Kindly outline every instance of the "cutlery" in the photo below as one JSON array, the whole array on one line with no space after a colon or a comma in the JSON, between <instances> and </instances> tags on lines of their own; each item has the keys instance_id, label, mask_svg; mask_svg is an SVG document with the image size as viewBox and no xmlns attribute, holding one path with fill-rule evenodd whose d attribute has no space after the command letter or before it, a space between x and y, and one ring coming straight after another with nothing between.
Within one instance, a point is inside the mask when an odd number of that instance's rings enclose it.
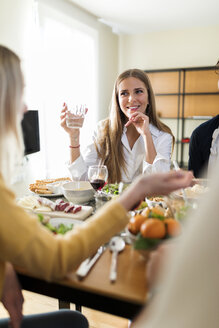
<instances>
[{"instance_id":1,"label":"cutlery","mask_svg":"<svg viewBox=\"0 0 219 328\"><path fill-rule=\"evenodd\" d=\"M118 253L122 251L125 247L125 243L123 239L121 237L117 236L115 237L114 237L110 240L109 247L112 252L112 258L110 272L110 280L111 282L115 282L117 278L117 257Z\"/></svg>"},{"instance_id":2,"label":"cutlery","mask_svg":"<svg viewBox=\"0 0 219 328\"><path fill-rule=\"evenodd\" d=\"M184 189L182 188L181 190L182 194L185 204L186 206L188 204L188 200ZM173 164L176 171L180 170L180 168L177 162L178 161L173 160Z\"/></svg>"},{"instance_id":3,"label":"cutlery","mask_svg":"<svg viewBox=\"0 0 219 328\"><path fill-rule=\"evenodd\" d=\"M88 274L90 270L99 258L103 252L104 252L105 248L104 246L101 246L93 256L88 258L84 261L81 264L76 272L76 274L79 278L83 278Z\"/></svg>"},{"instance_id":4,"label":"cutlery","mask_svg":"<svg viewBox=\"0 0 219 328\"><path fill-rule=\"evenodd\" d=\"M121 194L123 190L124 184L123 182L119 182L118 189L118 193Z\"/></svg>"}]
</instances>

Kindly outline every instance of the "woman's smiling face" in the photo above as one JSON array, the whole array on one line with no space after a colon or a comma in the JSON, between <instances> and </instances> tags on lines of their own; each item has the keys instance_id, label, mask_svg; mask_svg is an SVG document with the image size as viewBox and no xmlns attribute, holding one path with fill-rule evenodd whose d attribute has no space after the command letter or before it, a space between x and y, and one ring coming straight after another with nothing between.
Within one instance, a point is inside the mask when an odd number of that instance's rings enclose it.
<instances>
[{"instance_id":1,"label":"woman's smiling face","mask_svg":"<svg viewBox=\"0 0 219 328\"><path fill-rule=\"evenodd\" d=\"M122 111L128 119L130 115L137 111L140 112L145 113L146 108L148 104L148 93L145 85L142 81L137 78L131 77L129 77L125 79L121 81L121 82L118 86L118 98L120 107Z\"/></svg>"}]
</instances>

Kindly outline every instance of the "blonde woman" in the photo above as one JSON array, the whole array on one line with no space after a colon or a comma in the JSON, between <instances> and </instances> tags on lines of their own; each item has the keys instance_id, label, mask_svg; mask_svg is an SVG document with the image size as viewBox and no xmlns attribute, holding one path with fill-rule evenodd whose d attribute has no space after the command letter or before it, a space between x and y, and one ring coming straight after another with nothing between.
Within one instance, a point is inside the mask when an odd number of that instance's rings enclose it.
<instances>
[{"instance_id":1,"label":"blonde woman","mask_svg":"<svg viewBox=\"0 0 219 328\"><path fill-rule=\"evenodd\" d=\"M156 112L155 99L149 78L144 71L137 69L130 69L119 75L115 83L112 98L111 110L109 118L99 122L97 128L94 133L92 142L87 147L83 154L80 153L80 134L79 129L67 128L66 121L67 104L64 105L61 115L61 125L69 135L70 141L70 160L69 169L73 177L76 175L82 180L87 178L87 172L88 166L100 163L104 164L108 167L109 175L108 182L113 183L121 181L129 183L137 176L142 173L150 174L157 172L164 172L169 171L170 167L172 149L174 144L174 137L169 127L162 123L158 117Z\"/></svg>"}]
</instances>

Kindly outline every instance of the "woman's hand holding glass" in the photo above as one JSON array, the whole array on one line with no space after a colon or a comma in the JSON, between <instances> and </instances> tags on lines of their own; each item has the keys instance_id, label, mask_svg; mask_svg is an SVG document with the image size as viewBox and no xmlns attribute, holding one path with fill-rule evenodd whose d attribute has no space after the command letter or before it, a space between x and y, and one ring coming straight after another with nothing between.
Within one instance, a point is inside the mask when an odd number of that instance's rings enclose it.
<instances>
[{"instance_id":1,"label":"woman's hand holding glass","mask_svg":"<svg viewBox=\"0 0 219 328\"><path fill-rule=\"evenodd\" d=\"M72 134L74 134L75 130L76 130L80 129L83 125L84 119L86 114L88 110L85 105L80 104L72 105L69 106L65 103L64 102L60 117L61 121L61 125L67 133Z\"/></svg>"}]
</instances>

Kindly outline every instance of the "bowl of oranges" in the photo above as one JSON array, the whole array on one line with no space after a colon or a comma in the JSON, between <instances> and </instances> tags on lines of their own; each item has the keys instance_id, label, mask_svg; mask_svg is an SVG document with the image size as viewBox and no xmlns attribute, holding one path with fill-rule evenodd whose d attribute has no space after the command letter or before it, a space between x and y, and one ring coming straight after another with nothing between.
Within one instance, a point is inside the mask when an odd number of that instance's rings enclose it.
<instances>
[{"instance_id":1,"label":"bowl of oranges","mask_svg":"<svg viewBox=\"0 0 219 328\"><path fill-rule=\"evenodd\" d=\"M158 207L145 208L142 212L132 216L127 226L129 237L132 242L135 249L140 250L151 250L157 247L160 243L169 238L176 237L180 235L182 230L181 223L173 217L165 217L165 209Z\"/></svg>"}]
</instances>

